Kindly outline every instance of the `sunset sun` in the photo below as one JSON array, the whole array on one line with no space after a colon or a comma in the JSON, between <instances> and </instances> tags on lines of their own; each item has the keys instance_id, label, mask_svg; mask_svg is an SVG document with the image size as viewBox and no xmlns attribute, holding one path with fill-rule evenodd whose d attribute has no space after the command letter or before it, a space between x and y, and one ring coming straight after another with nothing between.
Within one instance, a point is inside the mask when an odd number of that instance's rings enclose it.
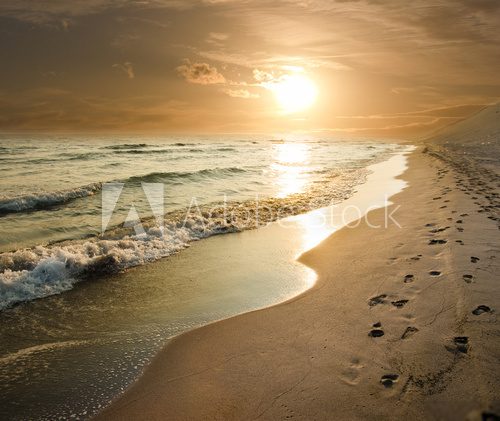
<instances>
[{"instance_id":1,"label":"sunset sun","mask_svg":"<svg viewBox=\"0 0 500 421\"><path fill-rule=\"evenodd\" d=\"M0 421L35 420L121 421L126 420L347 420L500 421L500 86L500 0L0 0Z\"/></svg>"},{"instance_id":2,"label":"sunset sun","mask_svg":"<svg viewBox=\"0 0 500 421\"><path fill-rule=\"evenodd\" d=\"M299 112L305 110L313 105L317 97L318 92L315 84L309 77L299 74L288 75L283 76L280 81L272 85L271 89L282 111L287 114Z\"/></svg>"}]
</instances>

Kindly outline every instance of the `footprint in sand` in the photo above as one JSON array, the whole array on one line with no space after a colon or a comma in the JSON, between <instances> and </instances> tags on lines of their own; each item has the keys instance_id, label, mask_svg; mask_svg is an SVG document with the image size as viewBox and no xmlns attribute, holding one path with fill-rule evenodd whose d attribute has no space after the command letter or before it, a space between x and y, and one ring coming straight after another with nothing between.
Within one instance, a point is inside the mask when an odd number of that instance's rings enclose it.
<instances>
[{"instance_id":1,"label":"footprint in sand","mask_svg":"<svg viewBox=\"0 0 500 421\"><path fill-rule=\"evenodd\" d=\"M448 342L448 343L444 345L445 349L451 353L456 354L460 353L467 354L469 350L469 341L468 337L464 336L458 336L453 338Z\"/></svg>"},{"instance_id":2,"label":"footprint in sand","mask_svg":"<svg viewBox=\"0 0 500 421\"><path fill-rule=\"evenodd\" d=\"M385 298L387 298L387 296L386 294L383 294L376 296L369 299L368 304L371 307L376 305L385 303L386 302Z\"/></svg>"},{"instance_id":3,"label":"footprint in sand","mask_svg":"<svg viewBox=\"0 0 500 421\"><path fill-rule=\"evenodd\" d=\"M447 227L440 228L436 228L429 231L431 233L438 233L446 230L450 228L449 226L445 226Z\"/></svg>"},{"instance_id":4,"label":"footprint in sand","mask_svg":"<svg viewBox=\"0 0 500 421\"><path fill-rule=\"evenodd\" d=\"M361 370L364 366L358 358L353 358L350 363L348 367L342 372L341 379L346 383L350 385L355 385L359 382L360 378Z\"/></svg>"},{"instance_id":5,"label":"footprint in sand","mask_svg":"<svg viewBox=\"0 0 500 421\"><path fill-rule=\"evenodd\" d=\"M380 382L385 388L390 388L398 381L399 377L399 375L395 374L386 374L381 377Z\"/></svg>"},{"instance_id":6,"label":"footprint in sand","mask_svg":"<svg viewBox=\"0 0 500 421\"><path fill-rule=\"evenodd\" d=\"M469 348L468 339L468 337L462 336L458 336L453 339L454 344L456 348L456 351L463 353L467 353Z\"/></svg>"},{"instance_id":7,"label":"footprint in sand","mask_svg":"<svg viewBox=\"0 0 500 421\"><path fill-rule=\"evenodd\" d=\"M372 325L373 329L368 333L368 336L376 338L376 337L380 337L384 335L384 331L381 328L382 325L381 322L377 322Z\"/></svg>"},{"instance_id":8,"label":"footprint in sand","mask_svg":"<svg viewBox=\"0 0 500 421\"><path fill-rule=\"evenodd\" d=\"M472 256L470 259L472 263L477 263L480 259L480 258Z\"/></svg>"},{"instance_id":9,"label":"footprint in sand","mask_svg":"<svg viewBox=\"0 0 500 421\"><path fill-rule=\"evenodd\" d=\"M409 327L408 326L403 334L402 333L401 339L407 339L420 330L416 327L410 326Z\"/></svg>"},{"instance_id":10,"label":"footprint in sand","mask_svg":"<svg viewBox=\"0 0 500 421\"><path fill-rule=\"evenodd\" d=\"M457 243L461 245L464 245L464 242L461 240L456 240L456 244Z\"/></svg>"},{"instance_id":11,"label":"footprint in sand","mask_svg":"<svg viewBox=\"0 0 500 421\"><path fill-rule=\"evenodd\" d=\"M405 299L401 299L403 300L392 301L391 304L396 307L398 308L402 308L403 307L407 304L409 300Z\"/></svg>"},{"instance_id":12,"label":"footprint in sand","mask_svg":"<svg viewBox=\"0 0 500 421\"><path fill-rule=\"evenodd\" d=\"M482 412L481 415L481 421L498 421L500 420L500 416L490 412Z\"/></svg>"},{"instance_id":13,"label":"footprint in sand","mask_svg":"<svg viewBox=\"0 0 500 421\"><path fill-rule=\"evenodd\" d=\"M473 279L473 275L468 274L464 274L463 276L463 280L467 283L471 283Z\"/></svg>"},{"instance_id":14,"label":"footprint in sand","mask_svg":"<svg viewBox=\"0 0 500 421\"><path fill-rule=\"evenodd\" d=\"M436 277L441 275L441 272L439 271L430 271L429 274L431 276Z\"/></svg>"},{"instance_id":15,"label":"footprint in sand","mask_svg":"<svg viewBox=\"0 0 500 421\"><path fill-rule=\"evenodd\" d=\"M409 274L405 275L404 279L404 283L409 283L414 281L414 275L412 274Z\"/></svg>"},{"instance_id":16,"label":"footprint in sand","mask_svg":"<svg viewBox=\"0 0 500 421\"><path fill-rule=\"evenodd\" d=\"M485 305L479 305L477 308L472 311L472 314L476 315L480 315L484 313L489 313L492 311L491 308Z\"/></svg>"},{"instance_id":17,"label":"footprint in sand","mask_svg":"<svg viewBox=\"0 0 500 421\"><path fill-rule=\"evenodd\" d=\"M446 244L447 242L447 240L441 239L431 239L428 244L431 245L442 244Z\"/></svg>"}]
</instances>

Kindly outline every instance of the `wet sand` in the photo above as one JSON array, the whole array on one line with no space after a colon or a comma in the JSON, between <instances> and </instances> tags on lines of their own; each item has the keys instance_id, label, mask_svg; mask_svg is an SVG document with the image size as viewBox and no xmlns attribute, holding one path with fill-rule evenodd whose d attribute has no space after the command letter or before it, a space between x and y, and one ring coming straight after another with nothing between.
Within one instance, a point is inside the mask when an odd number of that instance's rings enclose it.
<instances>
[{"instance_id":1,"label":"wet sand","mask_svg":"<svg viewBox=\"0 0 500 421\"><path fill-rule=\"evenodd\" d=\"M498 281L500 247L498 239L498 177L454 158L441 149L421 146L409 157L409 169L400 177L410 185L391 199L394 205L373 211L354 228L342 228L299 259L317 272L318 278L315 287L285 303L225 320L179 335L159 354L140 379L97 418L105 420L300 419L306 420L347 419L444 419L491 420L500 414L500 332L497 314L500 304ZM385 228L373 228L368 225L383 225L389 210L400 225L390 224Z\"/></svg>"}]
</instances>

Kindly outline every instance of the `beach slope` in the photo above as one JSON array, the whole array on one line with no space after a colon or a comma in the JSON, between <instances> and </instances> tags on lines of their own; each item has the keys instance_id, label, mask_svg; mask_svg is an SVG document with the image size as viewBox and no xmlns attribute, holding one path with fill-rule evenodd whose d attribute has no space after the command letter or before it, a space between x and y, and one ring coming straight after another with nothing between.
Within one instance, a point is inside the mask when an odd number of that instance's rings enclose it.
<instances>
[{"instance_id":1,"label":"beach slope","mask_svg":"<svg viewBox=\"0 0 500 421\"><path fill-rule=\"evenodd\" d=\"M313 288L295 299L273 307L235 317L188 332L172 340L135 384L96 418L102 420L189 420L292 419L315 420L397 419L404 416L408 419L483 420L500 416L500 330L497 315L500 310L499 272L498 179L494 171L484 170L481 159L459 160L457 153L461 146L450 139L441 142L445 132L415 150L409 157L409 168L401 177L410 184L404 191L393 197L391 206L373 211L355 227L341 229L299 259L318 273L318 281ZM488 122L495 128L498 113L491 112ZM389 212L398 223L385 223ZM488 165L498 164L498 156L488 161ZM460 132L465 135L465 121Z\"/></svg>"}]
</instances>

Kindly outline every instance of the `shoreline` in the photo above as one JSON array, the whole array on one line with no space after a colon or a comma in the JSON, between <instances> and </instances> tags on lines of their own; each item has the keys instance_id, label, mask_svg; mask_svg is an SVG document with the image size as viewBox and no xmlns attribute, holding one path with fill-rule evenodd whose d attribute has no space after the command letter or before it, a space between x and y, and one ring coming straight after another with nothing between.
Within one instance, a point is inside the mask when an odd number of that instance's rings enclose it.
<instances>
[{"instance_id":1,"label":"shoreline","mask_svg":"<svg viewBox=\"0 0 500 421\"><path fill-rule=\"evenodd\" d=\"M256 196L254 200L226 200L198 204L196 200L188 206L164 213L161 227L156 216L144 216L137 225L118 228L110 223L103 235L86 235L82 232L73 238L62 228L64 239L35 241L40 234L36 234L29 246L25 247L15 242L0 254L1 266L0 287L0 311L25 302L61 293L73 288L75 284L92 277L107 275L150 263L175 254L187 248L194 242L220 234L240 232L261 227L278 219L326 206L333 202L340 202L351 195L356 186L363 183L366 176L366 167L385 159L393 153L394 144L386 144L385 152L374 153L371 157L353 161L356 165L346 171L328 168L322 176L324 180L316 184L312 179L310 185L296 193L283 197ZM36 212L0 218L10 236L16 236L16 229L28 223L24 218L32 218L40 214ZM50 283L44 282L42 274L46 270L53 272ZM298 182L294 178L288 179L285 172L283 184ZM50 210L46 218L56 218ZM91 194L86 200L96 200ZM329 188L324 187L329 179ZM60 212L65 212L65 205ZM141 232L138 236L136 230Z\"/></svg>"},{"instance_id":2,"label":"shoreline","mask_svg":"<svg viewBox=\"0 0 500 421\"><path fill-rule=\"evenodd\" d=\"M268 230L270 226L280 226L284 222L293 225L308 215L312 221L330 216L330 224L322 227L320 235L307 245L303 244L301 249L296 256L295 262L309 270L313 270L315 278L314 282L310 281L310 286L304 288L299 292L286 299L258 308L207 323L171 337L160 351L156 353L139 377L122 393L113 400L111 404L95 415L92 419L98 419L128 394L131 389L146 376L148 372L159 358L179 339L196 331L211 327L252 313L260 312L291 303L314 291L321 279L313 267L302 261L303 256L315 248L322 242L340 231L353 229L347 225L360 221L374 210L386 209L394 204L391 199L409 186L403 179L403 175L408 169L408 162L411 155L417 151L418 147L406 142L401 144L409 147L411 149L393 153L386 159L366 167L370 172L365 181L355 187L355 193L347 199L334 205L291 216L272 222L268 225L258 229L259 231ZM348 213L343 225L332 210L337 207L343 208L358 207L364 213L358 217ZM398 190L393 194L385 195L384 203L380 202L381 197L376 185L377 181L383 181L385 187L386 183L394 184L392 188ZM387 177L385 171L395 171L388 169L392 166L398 168L398 174ZM398 157L400 162L396 164L389 163ZM338 224L336 227L333 220Z\"/></svg>"},{"instance_id":3,"label":"shoreline","mask_svg":"<svg viewBox=\"0 0 500 421\"><path fill-rule=\"evenodd\" d=\"M294 281L303 285L290 295L279 300L200 325L169 338L161 350L157 352L136 380L128 386L126 390L115 397L110 405L117 401L144 376L158 357L175 341L180 337L191 332L251 313L258 312L295 301L316 288L318 274L307 265L301 263L300 257L305 253L336 232L345 228L350 229L347 225L362 219L373 209L386 209L391 203L390 198L407 187L407 183L401 180L402 174L408 169L408 158L417 147L408 144L409 149L392 153L387 158L366 167L368 174L364 182L356 186L354 194L342 202L326 207L313 210L302 214L294 215L275 221L256 230L251 230L252 235L261 236L261 241L268 243L265 239L279 238L279 242L271 242L274 249L280 247L280 243L293 240L293 245L287 244L286 249L291 248L295 250L295 257L290 256L289 266L298 266L304 270L296 274L304 273L304 281ZM246 246L252 248L258 245L247 242ZM244 235L248 235L248 231L243 231ZM288 276L293 276L293 272L289 272ZM297 242L297 237L304 237ZM266 272L263 270L264 277Z\"/></svg>"},{"instance_id":4,"label":"shoreline","mask_svg":"<svg viewBox=\"0 0 500 421\"><path fill-rule=\"evenodd\" d=\"M77 287L63 294L35 301L11 310L18 321L29 327L35 323L28 338L17 337L14 326L4 322L1 334L6 339L5 346L11 353L26 349L39 354L27 368L21 357L0 368L6 379L14 378L3 399L12 402L0 411L6 416L28 417L35 413L42 419L49 419L53 413L63 417L89 418L132 384L166 340L183 332L221 320L284 302L308 289L317 277L311 269L296 261L297 255L312 247L342 224L340 216L345 216L348 222L358 219L356 213L341 210L353 205L362 210L377 203L385 207L384 191L398 191L404 184L391 178L403 171L406 158L402 150L387 156L385 160L369 166L363 171L372 172L366 182L356 185L358 193L333 206L286 218L258 229L248 230L228 236L213 236L193 244L183 252L147 265L138 266L121 274L108 276L102 281L79 283ZM36 400L27 395L28 389L16 381L15 372L28 370L38 376L29 389ZM55 329L58 340L65 346L40 348ZM65 387L61 388L61 383L50 378L65 378ZM64 325L54 324L53 320L64 320ZM328 224L321 224L321 218L327 219Z\"/></svg>"},{"instance_id":5,"label":"shoreline","mask_svg":"<svg viewBox=\"0 0 500 421\"><path fill-rule=\"evenodd\" d=\"M361 223L361 227L341 229L301 257L300 261L318 272L318 281L311 289L287 302L220 321L185 333L176 337L158 354L142 376L121 396L95 419L132 419L147 415L147 419L199 419L210 417L214 419L271 418L282 417L285 412L303 419L308 418L313 407L316 412L313 418L325 419L328 412L333 410L339 416L395 415L389 404L380 406L379 398L390 401L414 416L428 415L429 407L443 418L490 410L495 403L490 391L481 391L482 405L474 405L461 390L460 399L447 398L454 412L449 414L434 399L425 397L421 390L428 388L433 397L440 381L464 362L459 359L467 358L468 336L465 345L454 342L452 331L464 337L443 305L439 316L433 313L440 301L427 291L435 287L433 274L455 294L460 295L460 287L452 285L451 261L463 246L459 243L444 245L422 245L422 255L404 257L405 273L425 259L430 260L426 273L412 274L411 282L405 283L406 275L392 266L402 258L386 256L382 264L373 259L383 250L387 253L387 244L383 242L379 249L366 254L366 241L374 234ZM392 198L393 203L403 205L407 226L428 219L450 213L446 205L433 213L436 202L432 199L443 191L438 181L452 177L442 163L422 154L420 149L410 154L410 166L401 177L410 181L410 187ZM349 308L342 313L348 320L337 320L337 325L329 326L319 344L313 326L329 324L324 319L324 314L332 314L331 300L340 296L347 302L356 303L349 322ZM423 316L413 309L413 299L397 299L399 294L379 294L389 272L398 272L398 288L406 288L404 295L427 298L419 306ZM359 279L377 277L376 267L384 275L376 289L371 283L351 284L352 291L336 284L330 284L332 278ZM429 216L414 215L406 196L426 200L413 205L428 209ZM382 233L381 240L416 241L390 229ZM366 324L356 339L349 339L347 334L362 319ZM354 255L362 263L359 268L345 268L340 265ZM429 242L429 226L412 227L412 234L424 235ZM417 374L395 361L409 359L411 367L423 366ZM336 350L337 361L319 354L330 347ZM436 380L426 381L420 379L426 368L429 373L435 372ZM366 399L363 404L353 401L352 387ZM373 317L372 310L377 313L381 307L391 310L382 323L382 314ZM399 241L396 248L418 249ZM383 330L382 337L367 335L374 330ZM394 398L402 393L412 405ZM376 219L381 217L381 209L369 213ZM453 387L468 389L452 378ZM473 397L478 385L472 381L473 387L468 393ZM331 398L342 396L341 402L332 405ZM470 207L461 196L458 205ZM428 358L431 349L441 357ZM415 343L418 339L417 350L424 352L422 357L415 352ZM425 288L416 286L418 280L426 284ZM394 327L398 335L387 334ZM427 329L439 320L439 326ZM315 347L309 347L314 336ZM431 180L432 170L438 175ZM324 296L331 293L336 292L326 300ZM340 242L343 250L334 247ZM375 367L366 367L371 360ZM382 346L390 348L381 353ZM313 382L304 390L304 384ZM302 392L296 390L302 384ZM482 220L475 224L485 225ZM446 190L445 194L456 195Z\"/></svg>"}]
</instances>

